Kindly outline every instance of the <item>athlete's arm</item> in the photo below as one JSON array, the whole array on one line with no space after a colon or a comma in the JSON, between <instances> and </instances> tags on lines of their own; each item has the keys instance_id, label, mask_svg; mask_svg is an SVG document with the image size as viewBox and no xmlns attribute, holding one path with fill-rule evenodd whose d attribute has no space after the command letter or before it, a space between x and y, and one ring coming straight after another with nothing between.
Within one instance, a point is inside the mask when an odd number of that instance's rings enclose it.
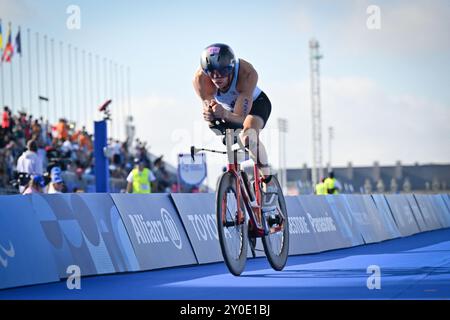
<instances>
[{"instance_id":1,"label":"athlete's arm","mask_svg":"<svg viewBox=\"0 0 450 320\"><path fill-rule=\"evenodd\" d=\"M193 83L194 89L196 93L200 98L203 102L203 116L206 121L210 121L214 120L214 116L212 111L209 107L213 99L214 101L214 96L216 92L216 88L208 76L199 68L196 72L194 76Z\"/></svg>"},{"instance_id":2,"label":"athlete's arm","mask_svg":"<svg viewBox=\"0 0 450 320\"><path fill-rule=\"evenodd\" d=\"M253 93L257 84L258 79L258 75L256 71L251 64L245 61L241 60L241 68L239 76L239 81L237 89L240 93L236 101L233 112L225 110L224 117L226 121L240 124L244 124L243 123L246 117L250 112L253 102Z\"/></svg>"}]
</instances>

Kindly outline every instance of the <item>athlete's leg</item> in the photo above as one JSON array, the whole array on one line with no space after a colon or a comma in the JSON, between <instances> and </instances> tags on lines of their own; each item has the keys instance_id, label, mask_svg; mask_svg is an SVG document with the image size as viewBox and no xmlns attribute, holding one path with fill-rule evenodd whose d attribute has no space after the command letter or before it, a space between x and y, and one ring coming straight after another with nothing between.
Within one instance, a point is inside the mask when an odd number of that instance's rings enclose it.
<instances>
[{"instance_id":1,"label":"athlete's leg","mask_svg":"<svg viewBox=\"0 0 450 320\"><path fill-rule=\"evenodd\" d=\"M247 115L244 121L243 126L243 130L241 133L241 140L244 145L247 146L250 151L250 155L252 159L257 165L261 172L264 176L268 176L271 174L269 165L268 160L268 156L265 148L259 138L259 134L264 126L264 122L262 118L258 116L254 115Z\"/></svg>"}]
</instances>

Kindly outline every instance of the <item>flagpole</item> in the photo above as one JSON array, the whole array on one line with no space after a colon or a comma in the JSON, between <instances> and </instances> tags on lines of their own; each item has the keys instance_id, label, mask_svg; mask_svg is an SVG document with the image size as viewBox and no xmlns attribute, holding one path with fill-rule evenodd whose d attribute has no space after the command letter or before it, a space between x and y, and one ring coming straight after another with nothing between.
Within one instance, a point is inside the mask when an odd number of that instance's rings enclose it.
<instances>
[{"instance_id":1,"label":"flagpole","mask_svg":"<svg viewBox=\"0 0 450 320\"><path fill-rule=\"evenodd\" d=\"M109 60L109 76L110 84L109 82L110 88L110 99L112 99L114 103L112 109L111 108L112 118L112 127L113 139L116 139L117 135L116 129L117 125L117 120L115 111L115 106L116 102L114 98L114 87L113 89L114 83L114 78L113 65L112 60Z\"/></svg>"},{"instance_id":2,"label":"flagpole","mask_svg":"<svg viewBox=\"0 0 450 320\"><path fill-rule=\"evenodd\" d=\"M48 39L47 35L44 35L44 63L45 83L45 92L46 98L49 98L49 93L48 74ZM47 101L46 104L46 118L48 121L50 116L49 109L49 101Z\"/></svg>"},{"instance_id":3,"label":"flagpole","mask_svg":"<svg viewBox=\"0 0 450 320\"><path fill-rule=\"evenodd\" d=\"M100 75L101 71L100 70L101 68L100 63L100 59L99 55L96 55L96 83L97 81L96 88L96 108L100 101L100 90L101 92L100 85Z\"/></svg>"},{"instance_id":4,"label":"flagpole","mask_svg":"<svg viewBox=\"0 0 450 320\"><path fill-rule=\"evenodd\" d=\"M67 117L65 111L65 102L64 83L64 46L62 41L60 41L60 58L61 68L60 72L61 78L61 88L60 92L61 96L61 104L62 118L66 118Z\"/></svg>"},{"instance_id":5,"label":"flagpole","mask_svg":"<svg viewBox=\"0 0 450 320\"><path fill-rule=\"evenodd\" d=\"M120 78L119 76L120 82L120 108L122 115L123 118L122 119L124 122L123 126L124 134L124 141L126 140L127 136L127 132L126 130L128 122L128 117L124 109L125 105L124 100L124 74L123 65L120 65L119 71L120 73Z\"/></svg>"},{"instance_id":6,"label":"flagpole","mask_svg":"<svg viewBox=\"0 0 450 320\"><path fill-rule=\"evenodd\" d=\"M20 108L24 109L24 102L23 83L23 75L22 56L22 44L21 33L21 29L19 25L19 31L20 49L19 70L20 76L20 99L21 103Z\"/></svg>"},{"instance_id":7,"label":"flagpole","mask_svg":"<svg viewBox=\"0 0 450 320\"><path fill-rule=\"evenodd\" d=\"M29 28L27 30L27 39L28 59L29 75L28 73L29 87L29 103L28 110L27 110L29 114L32 114L33 110L32 89L32 73L31 54L31 32Z\"/></svg>"},{"instance_id":8,"label":"flagpole","mask_svg":"<svg viewBox=\"0 0 450 320\"><path fill-rule=\"evenodd\" d=\"M13 62L12 53L10 60L10 68L11 86L11 112L14 113L14 107L15 103L14 98L14 86L13 67ZM11 22L9 22L9 37L11 41L12 43L12 31Z\"/></svg>"},{"instance_id":9,"label":"flagpole","mask_svg":"<svg viewBox=\"0 0 450 320\"><path fill-rule=\"evenodd\" d=\"M104 59L103 57L104 71L104 99L102 100L110 99L108 98L107 87L107 61L106 56ZM106 138L110 138L111 136L112 130L108 130L107 133L108 137ZM111 121L110 122L112 125Z\"/></svg>"},{"instance_id":10,"label":"flagpole","mask_svg":"<svg viewBox=\"0 0 450 320\"><path fill-rule=\"evenodd\" d=\"M115 82L115 93L117 110L117 114L118 122L117 120L118 126L118 134L117 132L118 137L117 137L120 141L121 139L121 134L122 120L122 116L120 110L119 88L118 69L118 64L116 63L114 64Z\"/></svg>"},{"instance_id":11,"label":"flagpole","mask_svg":"<svg viewBox=\"0 0 450 320\"><path fill-rule=\"evenodd\" d=\"M0 69L1 85L2 101L2 105L5 106L5 100L4 83L4 71L3 73L4 66L3 59L0 59ZM3 50L0 50L1 52L1 56L3 56Z\"/></svg>"},{"instance_id":12,"label":"flagpole","mask_svg":"<svg viewBox=\"0 0 450 320\"><path fill-rule=\"evenodd\" d=\"M121 122L120 115L120 105L117 93L118 84L117 73L117 63L114 62L113 68L114 72L114 95L116 103L116 109L115 107L116 113L116 114L117 134L117 139L121 140L120 139L120 120Z\"/></svg>"},{"instance_id":13,"label":"flagpole","mask_svg":"<svg viewBox=\"0 0 450 320\"><path fill-rule=\"evenodd\" d=\"M72 97L73 99L72 92L72 85L71 80L72 82L71 69L71 46L72 45L68 44L68 89L69 95L68 93L69 101L69 110L68 114L69 122L73 122L73 120L74 120L72 115L73 111L73 104Z\"/></svg>"},{"instance_id":14,"label":"flagpole","mask_svg":"<svg viewBox=\"0 0 450 320\"><path fill-rule=\"evenodd\" d=\"M103 58L104 72L104 99L102 100L106 100L108 98L107 91L107 63L106 58Z\"/></svg>"},{"instance_id":15,"label":"flagpole","mask_svg":"<svg viewBox=\"0 0 450 320\"><path fill-rule=\"evenodd\" d=\"M85 127L87 127L87 119L88 115L87 106L87 101L86 96L87 98L86 89L86 54L84 49L82 52L82 74L83 82L83 103L84 117L83 122Z\"/></svg>"},{"instance_id":16,"label":"flagpole","mask_svg":"<svg viewBox=\"0 0 450 320\"><path fill-rule=\"evenodd\" d=\"M128 106L128 114L131 115L132 115L131 100L131 75L130 68L128 65L127 70L127 88Z\"/></svg>"},{"instance_id":17,"label":"flagpole","mask_svg":"<svg viewBox=\"0 0 450 320\"><path fill-rule=\"evenodd\" d=\"M41 99L39 99L40 93L41 95L40 82L40 66L39 47L39 34L37 31L36 36L36 45L37 51L36 49L37 55L37 66L36 64L37 72L37 83L38 105L39 109L38 110L38 115L34 118L38 118L37 119L41 116L42 116L42 112Z\"/></svg>"},{"instance_id":18,"label":"flagpole","mask_svg":"<svg viewBox=\"0 0 450 320\"><path fill-rule=\"evenodd\" d=\"M81 119L80 115L82 112L79 101L79 87L78 66L78 49L76 46L74 49L74 59L75 61L74 66L75 86L75 94L74 96L75 108L74 110L77 127L79 127L79 124L81 124Z\"/></svg>"},{"instance_id":19,"label":"flagpole","mask_svg":"<svg viewBox=\"0 0 450 320\"><path fill-rule=\"evenodd\" d=\"M56 99L56 83L55 74L56 76L55 67L55 57L54 44L54 40L53 37L50 41L51 60L52 62L52 93L53 109L54 111L52 113L53 117L52 118L51 123L55 123L57 121L58 115L58 111Z\"/></svg>"},{"instance_id":20,"label":"flagpole","mask_svg":"<svg viewBox=\"0 0 450 320\"><path fill-rule=\"evenodd\" d=\"M88 55L88 64L89 74L88 72L89 78L89 87L88 85L89 91L89 102L87 107L88 109L88 124L87 124L85 129L90 130L90 126L92 122L93 118L93 111L89 112L89 110L94 110L93 107L94 100L93 97L93 85L94 87L93 80L93 67L92 54L91 51Z\"/></svg>"},{"instance_id":21,"label":"flagpole","mask_svg":"<svg viewBox=\"0 0 450 320\"><path fill-rule=\"evenodd\" d=\"M114 105L116 102L114 98L114 86L113 88L114 82L114 80L113 63L111 59L109 62L109 66L110 74L109 72L110 86L110 100L111 98L114 102ZM111 111L112 111L112 121L113 137L116 138L117 138L117 124L116 111L114 106Z\"/></svg>"},{"instance_id":22,"label":"flagpole","mask_svg":"<svg viewBox=\"0 0 450 320\"><path fill-rule=\"evenodd\" d=\"M5 102L4 83L4 75L3 68L4 70L3 59L3 44L0 47L0 56L1 54L0 61L0 72L1 86L2 102L2 106L5 106ZM0 22L0 28L1 30L2 21L1 19ZM2 33L2 37L3 39L3 35ZM3 40L1 41L3 42Z\"/></svg>"}]
</instances>

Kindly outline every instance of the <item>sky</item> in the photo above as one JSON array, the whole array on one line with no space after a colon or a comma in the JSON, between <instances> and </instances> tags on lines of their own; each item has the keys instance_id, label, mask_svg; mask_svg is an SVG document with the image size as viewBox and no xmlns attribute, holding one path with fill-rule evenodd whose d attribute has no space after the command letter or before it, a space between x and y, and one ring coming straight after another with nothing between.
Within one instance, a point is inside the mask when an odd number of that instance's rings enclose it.
<instances>
[{"instance_id":1,"label":"sky","mask_svg":"<svg viewBox=\"0 0 450 320\"><path fill-rule=\"evenodd\" d=\"M328 127L332 126L334 131L331 158L333 166L345 166L350 162L355 166L368 166L377 161L382 165L394 165L397 160L405 164L450 163L450 0L377 1L354 0L330 1L239 1L213 2L209 1L75 0L0 0L0 14L5 35L6 23L11 20L14 28L18 26L63 42L131 67L131 103L138 136L149 143L151 152L157 155L163 154L166 161L175 164L179 152L188 152L190 145L221 148L221 143L208 129L201 116L201 103L194 93L192 82L202 49L211 43L220 42L230 44L237 56L253 64L259 75L259 85L272 101L272 113L262 138L268 149L270 161L276 168L279 163L277 118L288 120L286 164L289 169L312 165L312 142L309 55L308 41L315 37L321 45L322 143L324 166L329 159ZM67 8L74 4L80 8L80 29L67 29ZM208 155L210 177L216 177L226 160L222 156ZM380 8L380 29L369 29L366 24L374 12L367 11L370 4ZM61 83L57 81L58 96Z\"/></svg>"}]
</instances>

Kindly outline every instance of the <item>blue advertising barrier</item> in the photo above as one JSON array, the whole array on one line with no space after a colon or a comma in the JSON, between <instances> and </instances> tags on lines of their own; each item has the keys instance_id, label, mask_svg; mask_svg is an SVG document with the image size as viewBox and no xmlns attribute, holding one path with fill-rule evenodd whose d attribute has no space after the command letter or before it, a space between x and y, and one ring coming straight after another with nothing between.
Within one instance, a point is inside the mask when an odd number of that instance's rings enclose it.
<instances>
[{"instance_id":1,"label":"blue advertising barrier","mask_svg":"<svg viewBox=\"0 0 450 320\"><path fill-rule=\"evenodd\" d=\"M441 194L442 199L443 199L445 204L446 204L447 207L447 211L450 215L450 195L448 194Z\"/></svg>"},{"instance_id":2,"label":"blue advertising barrier","mask_svg":"<svg viewBox=\"0 0 450 320\"><path fill-rule=\"evenodd\" d=\"M92 214L96 224L98 235L93 227L90 236L87 232L87 227L83 227L83 219L81 219L81 226L87 238L87 243L97 269L104 271L101 273L118 272L139 271L139 264L129 237L121 217L110 195L106 194L84 194L80 195L73 195L72 199L72 203L74 211L85 215ZM90 241L91 237L95 239L100 236L99 246L92 245L97 241Z\"/></svg>"},{"instance_id":3,"label":"blue advertising barrier","mask_svg":"<svg viewBox=\"0 0 450 320\"><path fill-rule=\"evenodd\" d=\"M365 243L373 243L382 241L387 239L388 235L385 229L379 214L370 209L367 208L367 204L364 199L361 195L342 195L347 202L351 213L353 218L361 233Z\"/></svg>"},{"instance_id":4,"label":"blue advertising barrier","mask_svg":"<svg viewBox=\"0 0 450 320\"><path fill-rule=\"evenodd\" d=\"M322 251L347 247L351 246L351 242L346 238L345 233L341 228L333 214L331 209L327 202L325 197L321 196L320 197L312 195L305 195L296 197L306 213L307 220L313 232L317 234L319 250Z\"/></svg>"},{"instance_id":5,"label":"blue advertising barrier","mask_svg":"<svg viewBox=\"0 0 450 320\"><path fill-rule=\"evenodd\" d=\"M428 228L428 230L435 230L439 229L443 227L440 222L434 210L434 208L431 203L429 195L423 195L415 194L414 196L418 204L423 217L426 224Z\"/></svg>"},{"instance_id":6,"label":"blue advertising barrier","mask_svg":"<svg viewBox=\"0 0 450 320\"><path fill-rule=\"evenodd\" d=\"M321 251L318 237L308 221L306 212L301 205L297 197L291 196L284 197L285 198L289 222L289 255L293 255L309 253L313 253Z\"/></svg>"},{"instance_id":7,"label":"blue advertising barrier","mask_svg":"<svg viewBox=\"0 0 450 320\"><path fill-rule=\"evenodd\" d=\"M394 194L389 194L391 195L386 195L386 199L390 207L396 223L399 230L403 236L407 236L421 232L415 218L414 214L407 200L404 195Z\"/></svg>"},{"instance_id":8,"label":"blue advertising barrier","mask_svg":"<svg viewBox=\"0 0 450 320\"><path fill-rule=\"evenodd\" d=\"M126 229L129 235L140 266L140 270L148 270L167 267L196 264L198 263L195 256L186 232L169 194L110 194L125 224Z\"/></svg>"},{"instance_id":9,"label":"blue advertising barrier","mask_svg":"<svg viewBox=\"0 0 450 320\"><path fill-rule=\"evenodd\" d=\"M47 239L58 268L60 278L67 278L67 267L71 265L77 265L80 269L83 276L138 270L138 264L122 221L109 195L105 194L67 194L47 195L33 194L31 196L32 209L38 218L42 229Z\"/></svg>"},{"instance_id":10,"label":"blue advertising barrier","mask_svg":"<svg viewBox=\"0 0 450 320\"><path fill-rule=\"evenodd\" d=\"M442 226L446 228L450 227L450 212L442 197L442 195L438 194L436 195L431 195L431 201L434 206L436 212L440 222Z\"/></svg>"},{"instance_id":11,"label":"blue advertising barrier","mask_svg":"<svg viewBox=\"0 0 450 320\"><path fill-rule=\"evenodd\" d=\"M30 199L21 195L15 196L0 196L0 289L20 286L59 281L58 271L44 234L41 228L38 220L33 212Z\"/></svg>"},{"instance_id":12,"label":"blue advertising barrier","mask_svg":"<svg viewBox=\"0 0 450 320\"><path fill-rule=\"evenodd\" d=\"M431 228L427 225L417 202L415 198L412 194L406 194L404 195L413 213L419 228L421 232L423 232L431 230Z\"/></svg>"},{"instance_id":13,"label":"blue advertising barrier","mask_svg":"<svg viewBox=\"0 0 450 320\"><path fill-rule=\"evenodd\" d=\"M223 261L222 255L218 239L218 235L216 219L215 197L215 193L203 193L193 194L175 193L171 195L185 228L195 253L197 259L200 264Z\"/></svg>"},{"instance_id":14,"label":"blue advertising barrier","mask_svg":"<svg viewBox=\"0 0 450 320\"><path fill-rule=\"evenodd\" d=\"M361 245L364 244L364 240L360 232L358 227L355 222L350 211L348 204L344 197L341 195L327 195L326 199L330 207L335 218L339 225L344 237L348 239L353 246Z\"/></svg>"},{"instance_id":15,"label":"blue advertising barrier","mask_svg":"<svg viewBox=\"0 0 450 320\"><path fill-rule=\"evenodd\" d=\"M387 231L390 235L391 239L398 238L402 236L395 222L391 211L384 195L380 194L375 194L371 196L374 201L375 205Z\"/></svg>"},{"instance_id":16,"label":"blue advertising barrier","mask_svg":"<svg viewBox=\"0 0 450 320\"><path fill-rule=\"evenodd\" d=\"M57 281L68 276L67 267L74 264L80 267L82 276L110 273L145 270L190 264L214 262L222 260L218 244L213 194L175 194L171 196L166 194L141 195L119 194L79 194L37 195L28 196L0 196L0 289ZM336 196L306 196L286 197L290 226L290 255L310 253L379 241L389 238L450 226L450 199L448 195L340 195Z\"/></svg>"},{"instance_id":17,"label":"blue advertising barrier","mask_svg":"<svg viewBox=\"0 0 450 320\"><path fill-rule=\"evenodd\" d=\"M366 209L370 214L374 222L373 227L378 235L384 240L392 239L396 237L395 228L393 233L389 232L389 230L394 228L391 226L387 227L385 221L388 221L388 224L392 223L396 224L393 220L389 220L389 216L386 218L384 214L378 209L371 195L361 195L364 204ZM392 219L392 214L390 216Z\"/></svg>"}]
</instances>

